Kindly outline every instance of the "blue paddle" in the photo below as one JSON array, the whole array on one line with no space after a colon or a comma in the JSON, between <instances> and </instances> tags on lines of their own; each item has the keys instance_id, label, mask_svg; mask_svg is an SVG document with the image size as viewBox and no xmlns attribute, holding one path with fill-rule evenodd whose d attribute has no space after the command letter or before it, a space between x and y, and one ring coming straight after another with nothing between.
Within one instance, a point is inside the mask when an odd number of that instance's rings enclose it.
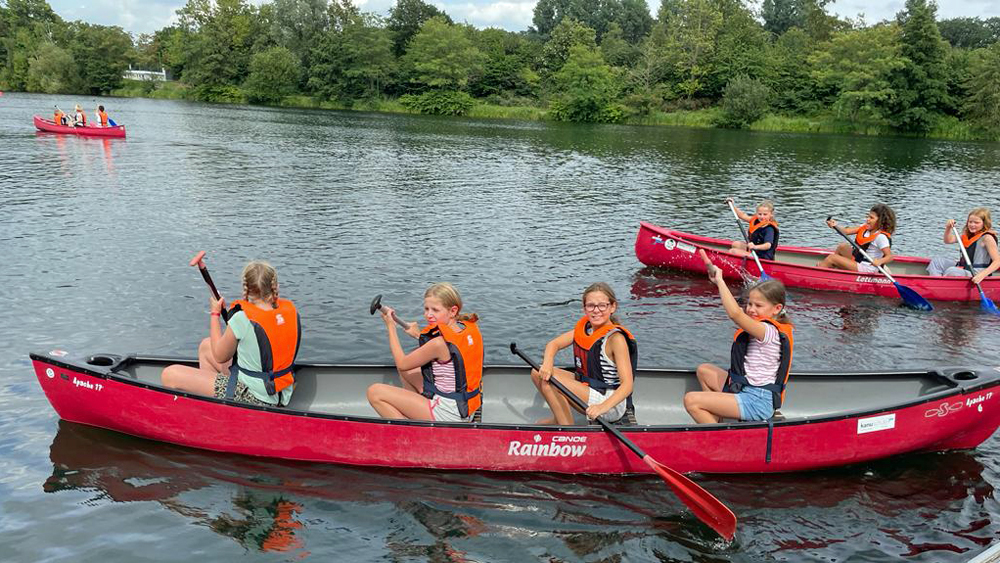
<instances>
[{"instance_id":1,"label":"blue paddle","mask_svg":"<svg viewBox=\"0 0 1000 563\"><path fill-rule=\"evenodd\" d=\"M834 225L832 228L846 240L856 250L861 254L885 276L893 283L904 303L909 306L915 309L927 311L932 311L933 308L931 304L914 290L897 282L881 265L876 265L868 253L838 227ZM833 217L831 216L826 219L828 221Z\"/></svg>"},{"instance_id":2,"label":"blue paddle","mask_svg":"<svg viewBox=\"0 0 1000 563\"><path fill-rule=\"evenodd\" d=\"M736 220L742 234L745 242L748 246L748 250L753 258L760 272L760 280L764 281L772 278L767 275L763 268L755 251L749 249L750 241L748 233L742 224L742 221L737 213L733 201L727 201L728 204Z\"/></svg>"},{"instance_id":3,"label":"blue paddle","mask_svg":"<svg viewBox=\"0 0 1000 563\"><path fill-rule=\"evenodd\" d=\"M958 242L962 254L964 258L966 267L974 277L977 273L968 254L967 250L963 244L962 239L955 225L953 223L951 228ZM975 284L981 296L981 305L982 309L990 313L1000 315L1000 312L994 302L987 297L979 282Z\"/></svg>"},{"instance_id":4,"label":"blue paddle","mask_svg":"<svg viewBox=\"0 0 1000 563\"><path fill-rule=\"evenodd\" d=\"M112 119L109 116L108 120L108 124L112 127L117 127L117 123Z\"/></svg>"}]
</instances>

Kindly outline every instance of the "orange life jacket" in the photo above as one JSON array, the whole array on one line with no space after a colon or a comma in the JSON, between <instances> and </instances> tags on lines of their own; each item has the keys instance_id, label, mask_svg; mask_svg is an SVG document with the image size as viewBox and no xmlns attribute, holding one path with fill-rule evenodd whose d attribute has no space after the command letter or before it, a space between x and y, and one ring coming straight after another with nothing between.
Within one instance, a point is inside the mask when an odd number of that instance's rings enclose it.
<instances>
[{"instance_id":1,"label":"orange life jacket","mask_svg":"<svg viewBox=\"0 0 1000 563\"><path fill-rule=\"evenodd\" d=\"M610 322L600 328L587 333L587 329L590 325L588 317L584 316L576 324L574 330L573 350L575 365L576 379L599 391L604 391L608 389L616 389L619 385L611 385L607 380L601 366L601 352L604 340L613 330L620 330L625 337L628 349L634 378L637 367L637 345L635 337L624 327ZM631 394L627 399L627 407L633 406Z\"/></svg>"},{"instance_id":2,"label":"orange life jacket","mask_svg":"<svg viewBox=\"0 0 1000 563\"><path fill-rule=\"evenodd\" d=\"M883 230L868 231L866 224L859 226L855 237L855 241L863 250L867 250L879 234L884 234L889 241L890 249L892 244L892 234ZM863 254L854 248L853 253L854 260L859 263L868 261Z\"/></svg>"},{"instance_id":3,"label":"orange life jacket","mask_svg":"<svg viewBox=\"0 0 1000 563\"><path fill-rule=\"evenodd\" d=\"M774 231L774 236L769 249L755 251L760 259L773 260L778 245L778 241L780 234L778 223L772 219L766 222L759 220L757 216L753 215L749 223L749 236L750 242L757 245L766 243L766 227L771 226Z\"/></svg>"},{"instance_id":4,"label":"orange life jacket","mask_svg":"<svg viewBox=\"0 0 1000 563\"><path fill-rule=\"evenodd\" d=\"M98 113L100 121L101 126L103 127L107 127L108 121L108 117L106 113L107 112L99 111Z\"/></svg>"},{"instance_id":5,"label":"orange life jacket","mask_svg":"<svg viewBox=\"0 0 1000 563\"><path fill-rule=\"evenodd\" d=\"M979 240L983 235L988 235L993 237L996 242L998 240L997 233L992 230L988 231L984 229L973 236L969 238L967 230L963 230L961 237L961 243L965 248L971 260L975 262L976 258L976 247ZM966 262L963 254L958 262L957 266L962 267L966 267ZM982 264L977 264L973 263L973 267L978 268L988 267L990 263Z\"/></svg>"},{"instance_id":6,"label":"orange life jacket","mask_svg":"<svg viewBox=\"0 0 1000 563\"><path fill-rule=\"evenodd\" d=\"M239 310L244 312L253 326L260 351L261 365L262 371L257 372L240 365L238 357L234 359L232 369L262 380L269 395L274 395L294 384L294 362L298 352L301 338L300 318L293 303L286 299L278 299L277 307L269 310L262 309L243 300L235 300L229 314L229 318Z\"/></svg>"},{"instance_id":7,"label":"orange life jacket","mask_svg":"<svg viewBox=\"0 0 1000 563\"><path fill-rule=\"evenodd\" d=\"M783 401L787 384L789 377L794 345L793 328L791 324L780 323L773 319L769 318L761 320L778 329L781 350L779 364L774 383L761 386L751 386L745 375L745 361L751 336L742 329L738 329L734 335L734 340L731 350L731 363L724 391L736 393L748 386L762 388L771 391L774 409L779 409Z\"/></svg>"},{"instance_id":8,"label":"orange life jacket","mask_svg":"<svg viewBox=\"0 0 1000 563\"><path fill-rule=\"evenodd\" d=\"M58 125L63 125L62 117L64 116L63 112L56 110L54 113L54 117L53 121Z\"/></svg>"},{"instance_id":9,"label":"orange life jacket","mask_svg":"<svg viewBox=\"0 0 1000 563\"><path fill-rule=\"evenodd\" d=\"M472 321L459 321L465 327L456 332L445 324L434 324L423 329L418 339L421 346L440 335L447 345L455 373L455 393L444 392L436 388L432 368L435 359L422 366L423 384L422 394L429 399L436 395L456 400L461 417L466 418L477 411L481 405L481 387L484 359L484 351L482 339L477 323Z\"/></svg>"}]
</instances>

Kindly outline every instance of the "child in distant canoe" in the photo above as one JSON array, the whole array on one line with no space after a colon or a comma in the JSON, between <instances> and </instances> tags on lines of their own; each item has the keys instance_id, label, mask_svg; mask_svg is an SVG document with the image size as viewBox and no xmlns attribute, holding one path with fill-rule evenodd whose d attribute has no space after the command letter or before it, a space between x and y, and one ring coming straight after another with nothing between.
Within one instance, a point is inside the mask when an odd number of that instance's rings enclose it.
<instances>
[{"instance_id":1,"label":"child in distant canoe","mask_svg":"<svg viewBox=\"0 0 1000 563\"><path fill-rule=\"evenodd\" d=\"M977 284L1000 268L1000 254L997 233L992 230L991 214L988 208L980 207L970 210L965 227L961 233L961 241L956 238L952 229L956 222L950 218L946 223L943 240L947 245L959 242L964 246L973 266L978 271L971 281ZM928 265L929 274L935 276L973 276L967 266L964 255L959 253L959 261L955 261L953 256L935 256Z\"/></svg>"},{"instance_id":2,"label":"child in distant canoe","mask_svg":"<svg viewBox=\"0 0 1000 563\"><path fill-rule=\"evenodd\" d=\"M785 312L785 288L780 281L772 279L760 282L750 288L747 295L745 309L741 309L724 281L721 269L709 265L709 277L717 286L725 311L738 327L731 350L731 363L728 371L709 363L699 365L696 372L701 391L688 392L684 397L684 406L696 423L718 423L722 418L737 419L743 421L758 421L770 419L782 402L791 364L793 343L792 326Z\"/></svg>"},{"instance_id":3,"label":"child in distant canoe","mask_svg":"<svg viewBox=\"0 0 1000 563\"><path fill-rule=\"evenodd\" d=\"M75 107L75 117L74 126L79 127L83 127L87 126L86 114L78 103Z\"/></svg>"},{"instance_id":4,"label":"child in distant canoe","mask_svg":"<svg viewBox=\"0 0 1000 563\"><path fill-rule=\"evenodd\" d=\"M96 112L100 126L105 128L108 127L108 116L103 105L99 105Z\"/></svg>"},{"instance_id":5,"label":"child in distant canoe","mask_svg":"<svg viewBox=\"0 0 1000 563\"><path fill-rule=\"evenodd\" d=\"M243 269L243 299L235 301L229 312L228 325L223 333L220 326L220 316L225 304L222 299L210 298L210 336L202 341L199 347L199 368L173 364L162 371L161 378L165 386L183 391L264 406L283 406L288 404L294 389L294 361L299 348L301 329L296 307L288 299L279 299L277 274L272 266L263 261L252 261ZM262 340L257 337L262 333L267 337Z\"/></svg>"},{"instance_id":6,"label":"child in distant canoe","mask_svg":"<svg viewBox=\"0 0 1000 563\"><path fill-rule=\"evenodd\" d=\"M56 106L54 110L53 119L54 123L58 125L65 125L66 123L65 118L65 114Z\"/></svg>"},{"instance_id":7,"label":"child in distant canoe","mask_svg":"<svg viewBox=\"0 0 1000 563\"><path fill-rule=\"evenodd\" d=\"M891 250L892 236L896 227L896 215L889 206L879 203L870 209L865 223L859 226L842 229L845 234L854 234L856 243L874 260L870 264L865 257L848 243L841 243L835 251L817 263L817 267L841 269L869 273L879 272L877 265L883 266L893 261L894 257ZM827 225L834 229L837 224L835 220L827 219Z\"/></svg>"},{"instance_id":8,"label":"child in distant canoe","mask_svg":"<svg viewBox=\"0 0 1000 563\"><path fill-rule=\"evenodd\" d=\"M386 418L451 422L470 422L482 404L481 383L484 359L484 350L476 313L461 313L462 300L457 290L449 283L437 283L428 288L424 295L424 314L429 326L418 333L414 322L406 329L406 333L419 339L419 347L408 354L403 351L393 319L393 308L383 305L381 310L388 334L390 347L394 362L403 382L403 388L381 383L371 385L366 393L369 402L379 415Z\"/></svg>"},{"instance_id":9,"label":"child in distant canoe","mask_svg":"<svg viewBox=\"0 0 1000 563\"><path fill-rule=\"evenodd\" d=\"M774 204L769 200L762 201L757 207L755 215L748 215L737 207L732 198L728 198L726 203L732 203L738 217L749 224L748 231L750 242L749 247L745 241L734 241L729 252L741 256L750 256L750 250L755 251L759 259L773 260L778 245L779 233L778 223L774 219Z\"/></svg>"},{"instance_id":10,"label":"child in distant canoe","mask_svg":"<svg viewBox=\"0 0 1000 563\"><path fill-rule=\"evenodd\" d=\"M637 364L637 347L635 339L630 332L619 324L616 315L618 302L612 289L606 283L591 284L583 293L583 316L576 324L575 328L556 337L547 344L540 369L531 371L532 380L552 410L553 417L538 422L548 424L569 425L573 423L570 401L554 386L549 383L551 378L555 378L589 406L584 414L591 420L599 418L612 423L624 420L632 409L633 380ZM575 361L575 373L553 367L557 351L573 345Z\"/></svg>"}]
</instances>

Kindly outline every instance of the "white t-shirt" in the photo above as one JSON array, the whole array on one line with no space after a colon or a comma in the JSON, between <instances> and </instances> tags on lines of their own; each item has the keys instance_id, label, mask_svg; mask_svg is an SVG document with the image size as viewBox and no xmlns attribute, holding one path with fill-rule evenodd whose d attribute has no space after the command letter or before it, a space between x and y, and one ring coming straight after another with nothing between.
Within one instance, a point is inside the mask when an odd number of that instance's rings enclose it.
<instances>
[{"instance_id":1,"label":"white t-shirt","mask_svg":"<svg viewBox=\"0 0 1000 563\"><path fill-rule=\"evenodd\" d=\"M888 238L885 234L879 233L866 250L866 251L872 260L878 260L884 257L883 249L890 247L890 242ZM865 231L863 236L868 236L871 231Z\"/></svg>"}]
</instances>

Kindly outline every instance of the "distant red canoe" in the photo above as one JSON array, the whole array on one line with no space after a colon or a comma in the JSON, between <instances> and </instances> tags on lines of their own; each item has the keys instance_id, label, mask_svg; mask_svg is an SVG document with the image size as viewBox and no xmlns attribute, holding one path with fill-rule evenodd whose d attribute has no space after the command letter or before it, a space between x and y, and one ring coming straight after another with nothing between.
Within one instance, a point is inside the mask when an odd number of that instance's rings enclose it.
<instances>
[{"instance_id":1,"label":"distant red canoe","mask_svg":"<svg viewBox=\"0 0 1000 563\"><path fill-rule=\"evenodd\" d=\"M197 360L100 354L82 357L55 351L31 356L39 384L61 419L160 441L208 450L286 459L382 467L601 474L649 473L651 468L598 426L585 424L560 427L538 425L533 421L549 412L523 366L486 366L483 378L482 421L476 424L378 419L364 393L371 383L399 381L395 366L304 364L296 366L296 391L286 408L258 407L166 389L159 381L163 367L180 361L193 366ZM797 372L792 375L786 400L772 426L765 421L694 425L681 404L685 392L697 388L694 370L638 369L635 384L643 399L635 404L637 425L620 427L624 434L651 455L681 472L746 473L798 471L854 464L906 453L974 448L992 435L1000 423L1000 368L947 368L926 370L876 372ZM277 440L252 430L266 428Z\"/></svg>"},{"instance_id":2,"label":"distant red canoe","mask_svg":"<svg viewBox=\"0 0 1000 563\"><path fill-rule=\"evenodd\" d=\"M753 275L759 274L753 261L729 253L730 240L700 236L641 222L635 245L636 256L645 265L699 272L705 272L705 266L697 254L697 250L704 249L714 263L722 269L725 277L738 280L744 270ZM782 281L786 286L884 296L898 298L898 293L893 284L882 275L815 267L831 250L781 245L774 260L760 260L767 275ZM898 282L911 288L927 299L953 301L980 301L980 294L968 278L925 275L929 258L897 256L889 266L890 272ZM984 280L981 286L990 299L1000 300L1000 277L994 276Z\"/></svg>"},{"instance_id":3,"label":"distant red canoe","mask_svg":"<svg viewBox=\"0 0 1000 563\"><path fill-rule=\"evenodd\" d=\"M87 126L81 127L65 126L57 124L53 121L42 118L37 115L33 117L35 127L41 131L47 132L85 136L120 138L126 138L126 130L124 125L112 127L97 127Z\"/></svg>"}]
</instances>

